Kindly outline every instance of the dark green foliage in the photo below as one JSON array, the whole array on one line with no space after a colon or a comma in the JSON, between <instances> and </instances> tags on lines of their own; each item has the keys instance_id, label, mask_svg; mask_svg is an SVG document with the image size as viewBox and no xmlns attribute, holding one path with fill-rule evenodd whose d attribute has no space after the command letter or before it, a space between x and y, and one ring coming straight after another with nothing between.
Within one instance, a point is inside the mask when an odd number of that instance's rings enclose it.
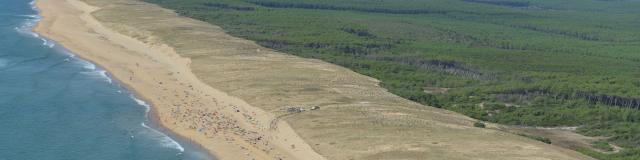
<instances>
[{"instance_id":1,"label":"dark green foliage","mask_svg":"<svg viewBox=\"0 0 640 160\"><path fill-rule=\"evenodd\" d=\"M609 143L605 141L596 141L592 143L592 146L597 149L604 151L611 152L609 151L613 151L613 147L611 147Z\"/></svg>"},{"instance_id":2,"label":"dark green foliage","mask_svg":"<svg viewBox=\"0 0 640 160\"><path fill-rule=\"evenodd\" d=\"M543 142L544 143L550 144L552 143L551 140L545 137L532 135L526 134L521 134L523 133L519 134L518 135L529 138L539 141Z\"/></svg>"},{"instance_id":3,"label":"dark green foliage","mask_svg":"<svg viewBox=\"0 0 640 160\"><path fill-rule=\"evenodd\" d=\"M590 124L580 128L578 131L583 134L590 136L599 136L612 137L608 139L614 143L627 148L640 148L640 134L638 134L640 131L640 126L636 123L622 123L604 122L598 123Z\"/></svg>"},{"instance_id":4,"label":"dark green foliage","mask_svg":"<svg viewBox=\"0 0 640 160\"><path fill-rule=\"evenodd\" d=\"M520 0L245 0L145 0L174 10L182 15L219 25L231 34L255 41L264 46L303 57L319 59L349 68L359 73L379 79L384 87L395 94L420 103L452 110L483 121L516 125L541 126L580 126L578 132L586 135L611 137L607 141L628 148L623 153L602 155L586 153L604 159L626 159L640 155L634 148L640 147L640 53L640 1L622 0L540 0L536 1ZM445 93L427 94L424 88L447 88Z\"/></svg>"},{"instance_id":5,"label":"dark green foliage","mask_svg":"<svg viewBox=\"0 0 640 160\"><path fill-rule=\"evenodd\" d=\"M327 10L346 11L353 11L366 12L377 13L400 14L432 14L436 13L442 14L446 13L442 11L423 9L401 9L379 8L358 7L352 6L344 6L323 4L298 2L289 2L267 1L247 1L249 2L258 5L266 7L277 8L286 8L309 9Z\"/></svg>"},{"instance_id":6,"label":"dark green foliage","mask_svg":"<svg viewBox=\"0 0 640 160\"><path fill-rule=\"evenodd\" d=\"M253 11L256 9L253 7L249 7L235 6L227 4L221 3L220 3L207 2L203 4L208 7L212 7L224 9L229 9L241 11Z\"/></svg>"},{"instance_id":7,"label":"dark green foliage","mask_svg":"<svg viewBox=\"0 0 640 160\"><path fill-rule=\"evenodd\" d=\"M530 5L531 4L527 1L513 1L495 0L464 0L462 1L470 2L481 3L495 5L513 7L529 7Z\"/></svg>"},{"instance_id":8,"label":"dark green foliage","mask_svg":"<svg viewBox=\"0 0 640 160\"><path fill-rule=\"evenodd\" d=\"M474 127L483 128L487 127L486 126L484 123L480 122L475 122L474 125Z\"/></svg>"},{"instance_id":9,"label":"dark green foliage","mask_svg":"<svg viewBox=\"0 0 640 160\"><path fill-rule=\"evenodd\" d=\"M579 149L578 151L584 154L595 158L601 160L636 160L640 159L640 149L628 149L620 151L620 153L610 154L612 153L600 153L602 152L595 151L588 149Z\"/></svg>"}]
</instances>

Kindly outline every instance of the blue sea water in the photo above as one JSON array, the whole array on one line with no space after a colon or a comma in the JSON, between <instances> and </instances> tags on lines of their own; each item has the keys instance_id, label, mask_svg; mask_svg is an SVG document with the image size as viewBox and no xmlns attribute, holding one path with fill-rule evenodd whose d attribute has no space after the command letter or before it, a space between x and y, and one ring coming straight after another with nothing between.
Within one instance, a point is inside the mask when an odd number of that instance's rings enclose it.
<instances>
[{"instance_id":1,"label":"blue sea water","mask_svg":"<svg viewBox=\"0 0 640 160\"><path fill-rule=\"evenodd\" d=\"M168 160L211 159L203 150L185 141L173 138L153 127L147 116L148 106L116 82L111 80L105 71L88 62L75 57L69 52L52 41L45 39L30 31L39 19L37 12L32 6L32 2L24 0L0 0L0 160Z\"/></svg>"}]
</instances>

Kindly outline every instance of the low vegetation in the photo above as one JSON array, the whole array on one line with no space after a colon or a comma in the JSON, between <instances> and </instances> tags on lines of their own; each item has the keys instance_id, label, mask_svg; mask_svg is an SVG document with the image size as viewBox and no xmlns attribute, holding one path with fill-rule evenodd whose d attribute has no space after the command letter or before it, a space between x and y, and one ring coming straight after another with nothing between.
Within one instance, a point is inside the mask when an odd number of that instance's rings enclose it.
<instances>
[{"instance_id":1,"label":"low vegetation","mask_svg":"<svg viewBox=\"0 0 640 160\"><path fill-rule=\"evenodd\" d=\"M521 133L519 134L518 135L529 138L539 141L543 142L544 143L550 144L552 143L550 139L545 137L532 135Z\"/></svg>"},{"instance_id":2,"label":"low vegetation","mask_svg":"<svg viewBox=\"0 0 640 160\"><path fill-rule=\"evenodd\" d=\"M611 143L624 148L621 152L608 154L584 149L581 152L600 159L640 159L640 64L640 23L636 23L640 16L640 2L629 0L606 1L602 0L569 0L565 1L545 0L534 1L520 0L394 0L216 0L144 0L175 10L179 14L221 26L232 35L252 40L263 46L299 56L319 59L349 68L359 73L379 79L382 86L395 94L417 102L458 112L483 121L513 125L554 127L559 126L579 126L577 132L589 136L610 137L602 143ZM425 91L425 88L447 88L437 92Z\"/></svg>"},{"instance_id":3,"label":"low vegetation","mask_svg":"<svg viewBox=\"0 0 640 160\"><path fill-rule=\"evenodd\" d=\"M605 152L609 152L614 151L614 149L608 142L602 141L596 141L592 143L592 146L595 148Z\"/></svg>"},{"instance_id":4,"label":"low vegetation","mask_svg":"<svg viewBox=\"0 0 640 160\"><path fill-rule=\"evenodd\" d=\"M486 126L484 123L480 122L475 122L474 125L474 127L483 128L487 127Z\"/></svg>"}]
</instances>

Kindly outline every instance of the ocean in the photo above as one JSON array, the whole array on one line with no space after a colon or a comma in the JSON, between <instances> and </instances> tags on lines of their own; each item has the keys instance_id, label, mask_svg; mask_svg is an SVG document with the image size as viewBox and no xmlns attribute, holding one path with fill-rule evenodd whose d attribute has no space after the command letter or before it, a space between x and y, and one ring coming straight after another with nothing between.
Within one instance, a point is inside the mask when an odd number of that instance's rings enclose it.
<instances>
[{"instance_id":1,"label":"ocean","mask_svg":"<svg viewBox=\"0 0 640 160\"><path fill-rule=\"evenodd\" d=\"M188 160L211 159L204 150L188 142L164 132L151 121L147 115L150 108L144 101L137 99L133 93L127 90L116 81L111 79L106 71L89 62L76 57L70 52L53 42L30 31L40 18L32 2L24 0L1 0L0 5L0 160Z\"/></svg>"}]
</instances>

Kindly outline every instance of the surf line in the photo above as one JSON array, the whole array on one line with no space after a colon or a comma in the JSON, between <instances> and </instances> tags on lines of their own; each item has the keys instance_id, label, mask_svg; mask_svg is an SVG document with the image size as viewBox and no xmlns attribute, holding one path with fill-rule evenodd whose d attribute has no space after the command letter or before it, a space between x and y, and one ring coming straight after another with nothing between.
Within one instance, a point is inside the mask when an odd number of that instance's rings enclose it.
<instances>
[{"instance_id":1,"label":"surf line","mask_svg":"<svg viewBox=\"0 0 640 160\"><path fill-rule=\"evenodd\" d=\"M144 101L135 97L132 93L130 96L138 105L145 107L145 122L141 123L141 126L147 130L151 134L147 134L153 138L158 140L162 146L175 149L180 152L177 154L182 154L185 150L183 146L173 139L166 134L148 126L148 125L144 123L149 120L148 115L152 107ZM26 34L39 39L43 41L42 45L43 45L49 48L57 47L55 41L48 39L33 31L33 29L37 23L41 21L40 10L35 6L35 0L28 3L30 4L32 10L36 11L38 15L15 15L30 18L20 26L14 29L20 33ZM69 58L65 59L65 61L69 61L74 60L82 65L84 69L90 70L89 75L97 75L104 78L111 84L113 84L112 79L107 72L107 71L99 68L94 64L89 61L80 58L76 56L70 51L66 49L62 48L56 48L62 53L68 54ZM119 89L118 93L123 93Z\"/></svg>"},{"instance_id":2,"label":"surf line","mask_svg":"<svg viewBox=\"0 0 640 160\"><path fill-rule=\"evenodd\" d=\"M154 135L151 136L158 137L162 145L169 148L173 148L179 150L181 153L184 152L184 148L176 141L164 133L150 127L144 122L140 125L147 129ZM151 109L150 105L144 101L135 97L135 95L131 94L130 93L130 98L132 98L137 104L145 107L145 119L149 119L148 115Z\"/></svg>"}]
</instances>

